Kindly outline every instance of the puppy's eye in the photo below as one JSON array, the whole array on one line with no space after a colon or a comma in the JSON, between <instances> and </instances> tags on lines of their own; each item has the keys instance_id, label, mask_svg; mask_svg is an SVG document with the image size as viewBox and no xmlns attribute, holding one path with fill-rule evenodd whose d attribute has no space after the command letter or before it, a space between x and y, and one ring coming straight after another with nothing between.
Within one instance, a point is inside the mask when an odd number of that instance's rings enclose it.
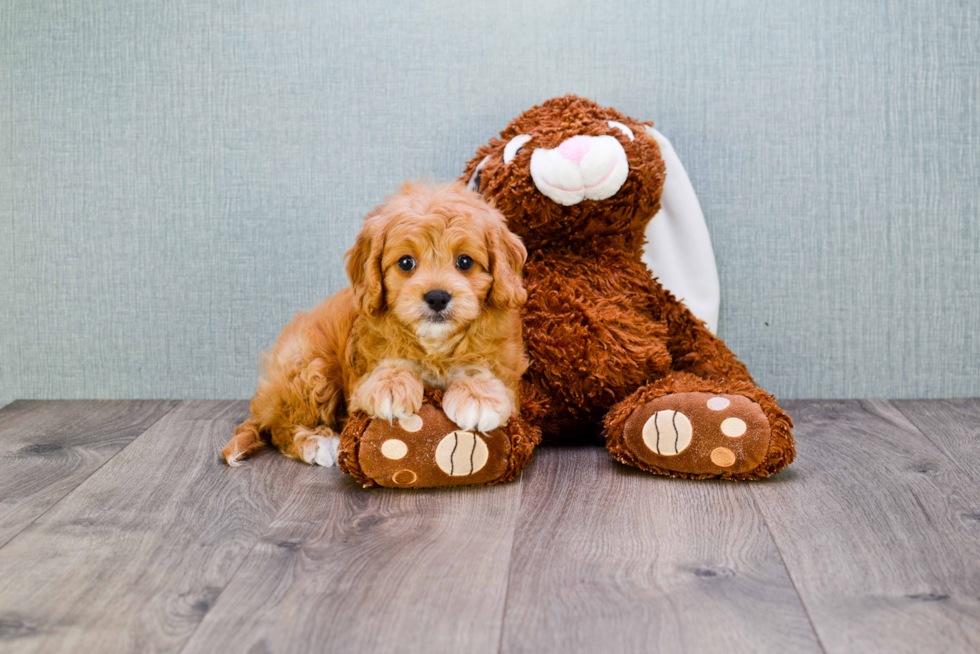
<instances>
[{"instance_id":1,"label":"puppy's eye","mask_svg":"<svg viewBox=\"0 0 980 654\"><path fill-rule=\"evenodd\" d=\"M503 158L505 164L509 164L516 156L518 152L522 149L524 144L531 140L531 136L526 134L516 136L508 142L504 149Z\"/></svg>"},{"instance_id":2,"label":"puppy's eye","mask_svg":"<svg viewBox=\"0 0 980 654\"><path fill-rule=\"evenodd\" d=\"M474 262L470 256L464 254L458 257L456 263L457 268L463 271L466 271L472 268Z\"/></svg>"},{"instance_id":3,"label":"puppy's eye","mask_svg":"<svg viewBox=\"0 0 980 654\"><path fill-rule=\"evenodd\" d=\"M635 136L633 132L630 128L623 124L619 122L615 121L607 121L608 125L613 128L620 130L622 133L628 137L630 141L635 141Z\"/></svg>"},{"instance_id":4,"label":"puppy's eye","mask_svg":"<svg viewBox=\"0 0 980 654\"><path fill-rule=\"evenodd\" d=\"M416 260L412 257L407 255L402 257L398 260L397 264L400 269L405 272L409 272L415 269L416 265Z\"/></svg>"}]
</instances>

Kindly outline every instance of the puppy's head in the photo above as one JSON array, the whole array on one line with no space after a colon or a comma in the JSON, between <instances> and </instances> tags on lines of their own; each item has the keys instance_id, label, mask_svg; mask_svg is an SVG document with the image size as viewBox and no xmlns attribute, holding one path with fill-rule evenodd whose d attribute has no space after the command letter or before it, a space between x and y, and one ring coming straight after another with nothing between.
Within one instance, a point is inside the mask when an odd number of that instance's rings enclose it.
<instances>
[{"instance_id":1,"label":"puppy's head","mask_svg":"<svg viewBox=\"0 0 980 654\"><path fill-rule=\"evenodd\" d=\"M365 226L348 255L347 269L360 313L377 317L387 313L414 332L420 338L441 338L464 329L474 322L486 308L515 309L524 303L526 295L521 283L521 272L527 253L519 239L506 228L503 216L475 193L458 184L439 186L406 184L366 219Z\"/></svg>"}]
</instances>

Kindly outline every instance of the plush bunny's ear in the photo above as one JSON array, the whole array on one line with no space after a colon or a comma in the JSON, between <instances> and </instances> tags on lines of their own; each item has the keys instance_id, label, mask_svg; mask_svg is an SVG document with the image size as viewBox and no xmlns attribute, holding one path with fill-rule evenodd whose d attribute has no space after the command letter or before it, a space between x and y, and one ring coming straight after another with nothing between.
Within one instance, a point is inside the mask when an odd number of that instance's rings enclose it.
<instances>
[{"instance_id":1,"label":"plush bunny's ear","mask_svg":"<svg viewBox=\"0 0 980 654\"><path fill-rule=\"evenodd\" d=\"M720 301L720 287L712 245L703 214L693 188L686 172L669 141L654 128L647 126L644 130L657 141L666 167L666 177L661 199L661 209L648 224L645 233L647 241L642 259L663 286L686 305L697 318L705 322L712 334L717 332Z\"/></svg>"},{"instance_id":2,"label":"plush bunny's ear","mask_svg":"<svg viewBox=\"0 0 980 654\"><path fill-rule=\"evenodd\" d=\"M477 193L481 193L481 185L482 181L481 177L483 168L489 159L487 155L477 166L467 183L467 188Z\"/></svg>"}]
</instances>

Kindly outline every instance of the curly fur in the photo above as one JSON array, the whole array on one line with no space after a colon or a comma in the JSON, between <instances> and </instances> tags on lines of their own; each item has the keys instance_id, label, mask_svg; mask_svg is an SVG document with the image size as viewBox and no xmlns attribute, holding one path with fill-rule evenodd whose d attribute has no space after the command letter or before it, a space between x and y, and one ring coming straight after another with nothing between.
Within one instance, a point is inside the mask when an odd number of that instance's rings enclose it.
<instances>
[{"instance_id":1,"label":"curly fur","mask_svg":"<svg viewBox=\"0 0 980 654\"><path fill-rule=\"evenodd\" d=\"M790 419L769 395L755 384L744 364L685 307L658 283L640 259L646 225L659 209L665 174L658 144L643 129L650 122L636 120L586 99L571 95L549 100L521 114L497 137L478 150L460 179L469 181L505 215L509 228L521 237L530 252L524 276L528 299L523 311L523 332L530 363L526 378L535 391L536 409L543 411L540 424L546 437L564 438L586 434L604 434L610 452L621 461L661 474L697 477L642 465L622 447L624 419L638 407L658 396L690 391L742 394L758 403L769 418L772 436L768 455L756 470L727 478L748 479L771 475L792 461L794 453ZM614 135L625 150L630 168L627 180L615 195L601 201L583 201L566 207L550 200L536 189L529 170L533 148L551 148L576 135ZM509 164L503 159L505 145L520 133L532 137ZM614 120L633 129L633 141L607 123Z\"/></svg>"},{"instance_id":2,"label":"curly fur","mask_svg":"<svg viewBox=\"0 0 980 654\"><path fill-rule=\"evenodd\" d=\"M349 412L360 409L373 416L414 412L422 402L423 384L445 389L476 375L480 380L498 378L507 391L495 407L508 403L514 412L526 360L521 339L519 308L526 298L520 275L527 254L519 239L506 228L503 216L476 194L457 184L434 186L408 184L366 218L364 227L348 254L347 272L352 285L308 313L300 313L283 331L271 352L264 357L263 372L250 406L251 414L221 453L232 466L269 441L286 455L309 462L321 462L323 438L334 438L343 427ZM453 299L440 316L425 306L424 295L435 288L448 291ZM418 261L415 270L405 271L395 265L406 254ZM466 254L475 262L469 271L456 267L458 255ZM479 388L485 396L471 400L486 403L486 383Z\"/></svg>"}]
</instances>

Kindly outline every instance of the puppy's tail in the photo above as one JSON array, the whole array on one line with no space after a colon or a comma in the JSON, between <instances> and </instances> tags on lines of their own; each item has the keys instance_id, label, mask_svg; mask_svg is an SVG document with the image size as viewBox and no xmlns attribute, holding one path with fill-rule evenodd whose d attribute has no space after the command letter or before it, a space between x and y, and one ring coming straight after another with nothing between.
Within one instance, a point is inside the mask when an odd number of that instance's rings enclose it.
<instances>
[{"instance_id":1,"label":"puppy's tail","mask_svg":"<svg viewBox=\"0 0 980 654\"><path fill-rule=\"evenodd\" d=\"M236 428L234 435L221 452L222 456L229 466L236 467L241 465L242 460L252 455L264 445L265 441L262 437L258 419L251 417Z\"/></svg>"}]
</instances>

